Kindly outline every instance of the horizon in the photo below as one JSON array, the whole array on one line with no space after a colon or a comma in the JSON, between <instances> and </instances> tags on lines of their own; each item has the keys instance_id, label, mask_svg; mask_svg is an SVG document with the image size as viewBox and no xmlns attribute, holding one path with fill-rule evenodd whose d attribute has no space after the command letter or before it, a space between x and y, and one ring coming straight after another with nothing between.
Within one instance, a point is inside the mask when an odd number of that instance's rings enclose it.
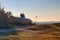
<instances>
[{"instance_id":1,"label":"horizon","mask_svg":"<svg viewBox=\"0 0 60 40\"><path fill-rule=\"evenodd\" d=\"M60 15L60 0L0 0L0 3L3 4L1 5L5 7L5 11L11 11L13 15L13 16L18 17L19 17L22 12L26 15L26 18L30 18L31 19L35 22L35 21L40 22L53 21L60 21L60 17L59 19ZM36 21L36 17L37 15L37 19Z\"/></svg>"}]
</instances>

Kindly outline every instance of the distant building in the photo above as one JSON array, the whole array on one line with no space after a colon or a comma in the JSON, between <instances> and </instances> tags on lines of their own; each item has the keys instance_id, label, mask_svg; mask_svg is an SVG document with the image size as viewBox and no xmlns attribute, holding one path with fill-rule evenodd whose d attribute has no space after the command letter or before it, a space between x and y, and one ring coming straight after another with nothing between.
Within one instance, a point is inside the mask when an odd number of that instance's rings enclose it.
<instances>
[{"instance_id":1,"label":"distant building","mask_svg":"<svg viewBox=\"0 0 60 40\"><path fill-rule=\"evenodd\" d=\"M24 14L20 14L20 17L23 19L25 19L25 15Z\"/></svg>"},{"instance_id":2,"label":"distant building","mask_svg":"<svg viewBox=\"0 0 60 40\"><path fill-rule=\"evenodd\" d=\"M32 20L28 18L25 18L25 14L20 14L20 16L19 20L26 21L24 22L32 23Z\"/></svg>"}]
</instances>

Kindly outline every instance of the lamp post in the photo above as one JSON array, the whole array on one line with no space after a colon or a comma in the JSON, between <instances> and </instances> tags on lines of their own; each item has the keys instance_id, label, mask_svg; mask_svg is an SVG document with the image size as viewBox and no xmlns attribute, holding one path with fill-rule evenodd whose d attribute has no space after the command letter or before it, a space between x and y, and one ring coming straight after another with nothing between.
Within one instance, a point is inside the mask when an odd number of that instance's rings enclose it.
<instances>
[{"instance_id":1,"label":"lamp post","mask_svg":"<svg viewBox=\"0 0 60 40\"><path fill-rule=\"evenodd\" d=\"M37 21L37 15L36 17L36 23Z\"/></svg>"}]
</instances>

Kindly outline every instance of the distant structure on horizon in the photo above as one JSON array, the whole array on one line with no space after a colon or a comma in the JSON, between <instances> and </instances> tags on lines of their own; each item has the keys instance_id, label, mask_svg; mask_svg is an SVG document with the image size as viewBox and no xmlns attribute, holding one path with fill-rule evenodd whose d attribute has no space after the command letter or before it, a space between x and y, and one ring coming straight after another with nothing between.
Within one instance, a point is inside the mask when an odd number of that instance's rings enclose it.
<instances>
[{"instance_id":1,"label":"distant structure on horizon","mask_svg":"<svg viewBox=\"0 0 60 40\"><path fill-rule=\"evenodd\" d=\"M25 14L23 12L22 14L21 12L20 17L24 19L25 18Z\"/></svg>"},{"instance_id":2,"label":"distant structure on horizon","mask_svg":"<svg viewBox=\"0 0 60 40\"><path fill-rule=\"evenodd\" d=\"M21 13L20 16L19 20L25 21L31 23L32 23L32 20L28 18L25 18L25 14L23 13Z\"/></svg>"}]
</instances>

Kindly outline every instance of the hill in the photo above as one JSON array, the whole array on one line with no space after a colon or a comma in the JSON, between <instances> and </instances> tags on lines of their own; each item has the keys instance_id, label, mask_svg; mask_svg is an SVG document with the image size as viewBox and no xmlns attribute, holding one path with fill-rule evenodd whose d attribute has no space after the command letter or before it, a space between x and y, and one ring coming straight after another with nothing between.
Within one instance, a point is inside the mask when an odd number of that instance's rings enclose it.
<instances>
[{"instance_id":1,"label":"hill","mask_svg":"<svg viewBox=\"0 0 60 40\"><path fill-rule=\"evenodd\" d=\"M51 24L56 23L60 23L60 21L48 21L46 22L36 22L36 24Z\"/></svg>"}]
</instances>

